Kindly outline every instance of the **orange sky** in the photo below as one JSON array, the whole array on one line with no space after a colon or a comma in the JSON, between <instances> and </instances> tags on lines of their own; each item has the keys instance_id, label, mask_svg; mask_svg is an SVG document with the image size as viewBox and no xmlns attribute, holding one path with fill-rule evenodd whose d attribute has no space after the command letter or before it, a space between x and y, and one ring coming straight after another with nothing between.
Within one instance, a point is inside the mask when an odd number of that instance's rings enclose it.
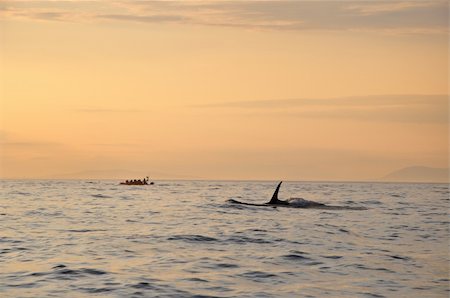
<instances>
[{"instance_id":1,"label":"orange sky","mask_svg":"<svg viewBox=\"0 0 450 298\"><path fill-rule=\"evenodd\" d=\"M345 180L374 179L405 166L448 167L448 3L444 1L410 2L232 1L1 1L0 5L1 23L0 55L1 109L0 134L1 178L39 178L78 177L85 171L116 171L120 169L144 173L160 178L244 179Z\"/></svg>"}]
</instances>

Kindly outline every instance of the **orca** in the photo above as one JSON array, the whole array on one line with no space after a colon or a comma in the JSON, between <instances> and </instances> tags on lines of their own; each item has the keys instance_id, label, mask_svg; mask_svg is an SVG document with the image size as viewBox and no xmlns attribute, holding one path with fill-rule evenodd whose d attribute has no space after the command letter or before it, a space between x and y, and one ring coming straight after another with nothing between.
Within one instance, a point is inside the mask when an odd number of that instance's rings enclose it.
<instances>
[{"instance_id":1,"label":"orca","mask_svg":"<svg viewBox=\"0 0 450 298\"><path fill-rule=\"evenodd\" d=\"M287 200L279 200L278 195L282 182L281 180L276 188L274 192L270 201L266 203L259 204L255 203L250 203L242 202L232 199L229 200L230 203L252 206L279 207L302 208L327 209L332 210L364 210L368 208L362 207L338 206L328 205L321 203L301 198L291 198Z\"/></svg>"}]
</instances>

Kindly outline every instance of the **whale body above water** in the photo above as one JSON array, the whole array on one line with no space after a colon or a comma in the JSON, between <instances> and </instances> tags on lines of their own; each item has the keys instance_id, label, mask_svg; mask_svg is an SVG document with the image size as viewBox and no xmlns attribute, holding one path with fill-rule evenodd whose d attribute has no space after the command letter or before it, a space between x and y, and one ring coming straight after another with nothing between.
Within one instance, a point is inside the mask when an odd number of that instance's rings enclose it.
<instances>
[{"instance_id":1,"label":"whale body above water","mask_svg":"<svg viewBox=\"0 0 450 298\"><path fill-rule=\"evenodd\" d=\"M365 210L368 208L362 207L342 206L338 206L328 205L321 203L301 198L291 198L287 200L280 200L278 197L279 190L281 186L282 180L278 185L270 201L266 203L261 204L241 202L233 199L228 200L231 203L252 206L278 207L303 208L323 209L336 210Z\"/></svg>"}]
</instances>

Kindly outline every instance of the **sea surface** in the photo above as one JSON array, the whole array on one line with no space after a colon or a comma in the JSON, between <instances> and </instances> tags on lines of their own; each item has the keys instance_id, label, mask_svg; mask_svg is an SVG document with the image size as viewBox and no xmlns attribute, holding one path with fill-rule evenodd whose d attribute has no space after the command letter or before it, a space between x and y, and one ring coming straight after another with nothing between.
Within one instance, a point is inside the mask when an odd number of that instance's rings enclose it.
<instances>
[{"instance_id":1,"label":"sea surface","mask_svg":"<svg viewBox=\"0 0 450 298\"><path fill-rule=\"evenodd\" d=\"M124 186L115 181L2 180L0 186L0 297L7 297L449 297L449 184L330 183L320 182L285 182L280 191L279 198L299 197L327 204L369 208L365 210L327 210L260 207L231 204L229 199L261 204L269 200L278 182L182 181L157 181L151 186Z\"/></svg>"}]
</instances>

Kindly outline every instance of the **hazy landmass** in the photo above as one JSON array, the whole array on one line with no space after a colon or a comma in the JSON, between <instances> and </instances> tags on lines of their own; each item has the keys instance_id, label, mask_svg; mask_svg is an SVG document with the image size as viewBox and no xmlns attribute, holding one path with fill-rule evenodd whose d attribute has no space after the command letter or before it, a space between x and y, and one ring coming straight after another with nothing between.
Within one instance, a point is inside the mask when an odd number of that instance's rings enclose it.
<instances>
[{"instance_id":1,"label":"hazy landmass","mask_svg":"<svg viewBox=\"0 0 450 298\"><path fill-rule=\"evenodd\" d=\"M99 170L83 171L71 173L67 173L54 175L46 178L57 179L115 179L119 180L134 179L141 179L147 176L151 179L197 179L200 177L196 177L187 175L180 175L160 172L148 171L136 171L124 169L111 169L109 170Z\"/></svg>"},{"instance_id":2,"label":"hazy landmass","mask_svg":"<svg viewBox=\"0 0 450 298\"><path fill-rule=\"evenodd\" d=\"M43 177L41 178L58 179L115 179L119 180L134 179L140 179L148 176L152 179L205 179L197 176L174 174L162 172L133 170L121 169L110 169L108 170L93 170L68 173L53 175L50 177ZM449 182L449 168L436 168L421 166L411 166L394 171L376 180L382 182L412 182L435 183L444 183Z\"/></svg>"},{"instance_id":3,"label":"hazy landmass","mask_svg":"<svg viewBox=\"0 0 450 298\"><path fill-rule=\"evenodd\" d=\"M429 182L444 183L449 182L449 168L435 168L420 166L411 166L392 172L385 176L380 179L381 181L398 182Z\"/></svg>"}]
</instances>

